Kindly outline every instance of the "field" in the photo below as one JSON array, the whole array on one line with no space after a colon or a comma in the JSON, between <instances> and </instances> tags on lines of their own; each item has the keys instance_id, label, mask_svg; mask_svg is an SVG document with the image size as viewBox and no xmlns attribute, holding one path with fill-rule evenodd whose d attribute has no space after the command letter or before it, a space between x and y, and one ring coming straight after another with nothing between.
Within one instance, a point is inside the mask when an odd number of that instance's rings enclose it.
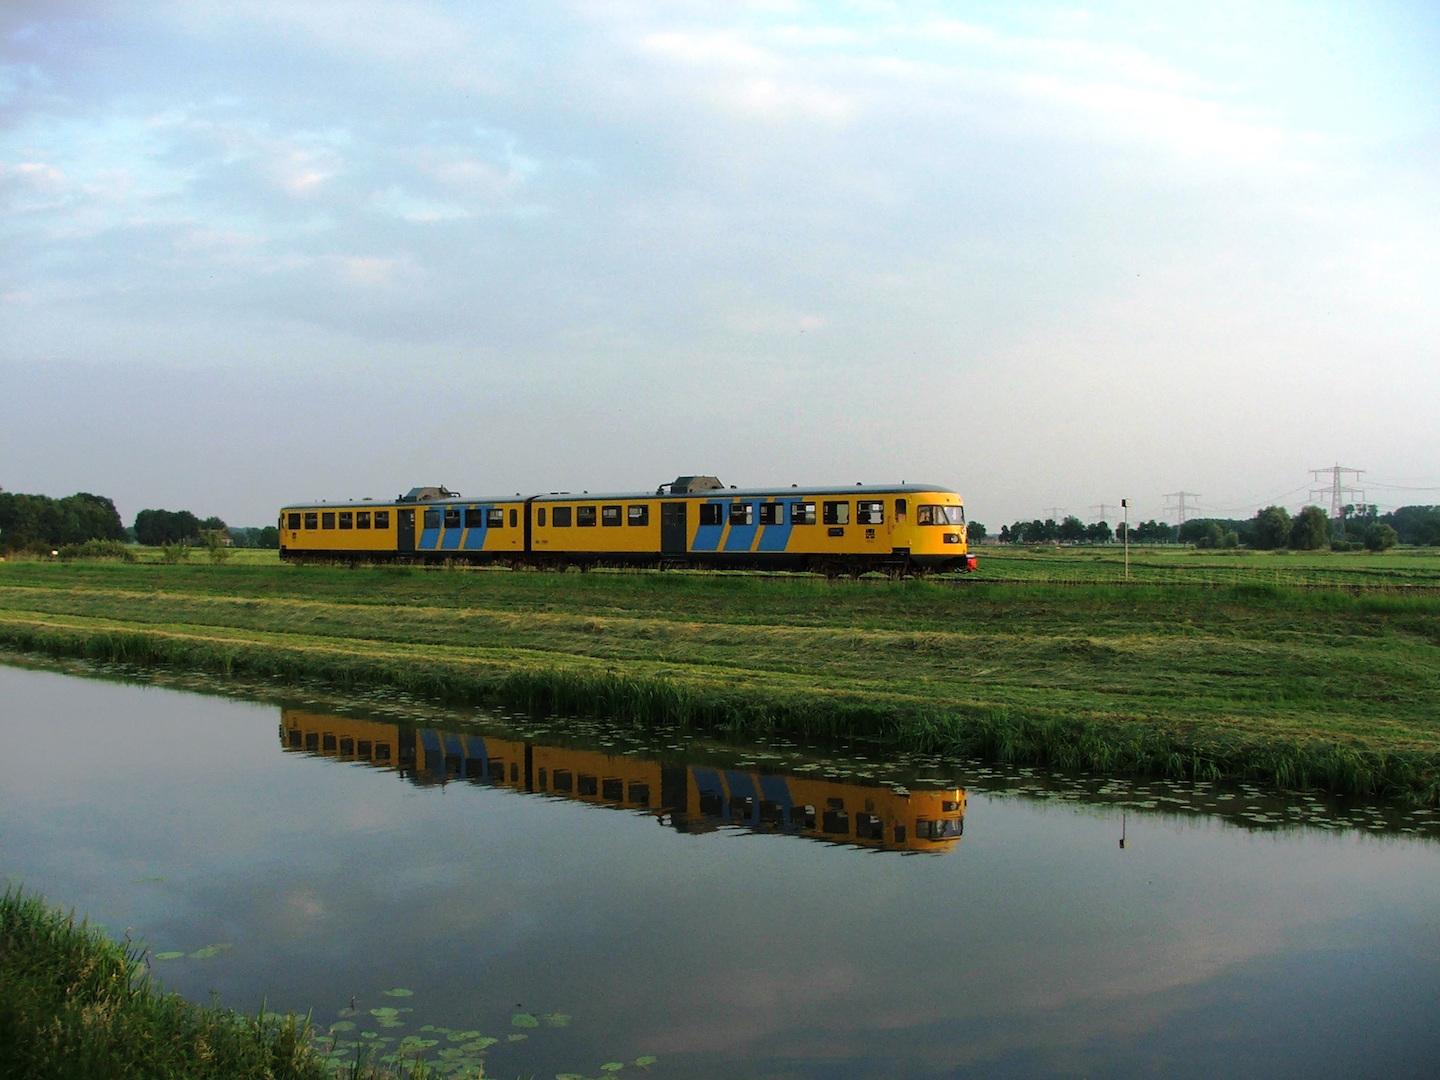
<instances>
[{"instance_id":1,"label":"field","mask_svg":"<svg viewBox=\"0 0 1440 1080\"><path fill-rule=\"evenodd\" d=\"M1430 553L1278 555L1132 551L1132 582L1123 583L1116 549L1018 552L985 548L980 578L959 583L675 573L568 573L278 565L273 553L243 552L222 565L40 561L0 563L0 647L348 686L389 686L449 700L672 721L741 734L780 732L1124 772L1260 779L1284 786L1391 793L1434 802L1440 792L1440 557Z\"/></svg>"}]
</instances>

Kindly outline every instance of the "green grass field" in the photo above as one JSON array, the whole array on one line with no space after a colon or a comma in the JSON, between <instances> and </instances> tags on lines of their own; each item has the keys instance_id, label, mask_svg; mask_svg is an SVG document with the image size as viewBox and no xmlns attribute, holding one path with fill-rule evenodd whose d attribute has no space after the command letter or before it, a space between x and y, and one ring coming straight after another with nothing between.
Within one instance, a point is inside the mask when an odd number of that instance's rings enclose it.
<instances>
[{"instance_id":1,"label":"green grass field","mask_svg":"<svg viewBox=\"0 0 1440 1080\"><path fill-rule=\"evenodd\" d=\"M1116 580L1110 551L989 553L980 579L958 583L674 573L568 573L278 565L273 553L246 553L221 565L24 561L0 565L0 647L351 686L391 686L440 698L677 721L740 734L782 732L1115 771L1258 778L1286 786L1393 792L1434 802L1440 779L1440 594L1426 587L1440 572L1440 558L1430 554L1280 556L1135 551L1130 585ZM1270 570L1280 564L1311 579L1276 582Z\"/></svg>"}]
</instances>

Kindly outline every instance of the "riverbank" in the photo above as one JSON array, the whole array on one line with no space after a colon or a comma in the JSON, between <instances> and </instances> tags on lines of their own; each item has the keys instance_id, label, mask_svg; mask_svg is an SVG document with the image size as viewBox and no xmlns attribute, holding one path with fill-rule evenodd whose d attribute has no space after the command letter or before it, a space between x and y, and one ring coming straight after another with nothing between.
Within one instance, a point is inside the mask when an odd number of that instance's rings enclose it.
<instances>
[{"instance_id":1,"label":"riverbank","mask_svg":"<svg viewBox=\"0 0 1440 1080\"><path fill-rule=\"evenodd\" d=\"M120 943L33 896L9 889L0 900L0 1048L0 1077L48 1078L105 1077L265 1078L269 1080L329 1080L336 1074L312 1047L309 1026L302 1018L264 1014L253 1018L214 1006L204 1008L162 991L151 982L140 949L128 943ZM380 1074L358 1069L356 1074L380 1079Z\"/></svg>"},{"instance_id":2,"label":"riverbank","mask_svg":"<svg viewBox=\"0 0 1440 1080\"><path fill-rule=\"evenodd\" d=\"M1254 779L1281 786L1396 795L1434 803L1440 785L1440 597L1394 591L1356 592L1263 584L990 585L673 574L573 574L304 566L11 563L0 568L0 646L16 650L354 687L391 687L443 700L665 721L740 735L783 733L1120 773Z\"/></svg>"}]
</instances>

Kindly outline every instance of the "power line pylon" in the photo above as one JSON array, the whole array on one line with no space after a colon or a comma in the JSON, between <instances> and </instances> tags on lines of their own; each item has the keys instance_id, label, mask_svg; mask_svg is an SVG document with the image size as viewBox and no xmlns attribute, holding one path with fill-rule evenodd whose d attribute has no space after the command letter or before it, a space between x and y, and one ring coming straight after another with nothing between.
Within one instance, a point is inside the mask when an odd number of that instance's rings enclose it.
<instances>
[{"instance_id":1,"label":"power line pylon","mask_svg":"<svg viewBox=\"0 0 1440 1080\"><path fill-rule=\"evenodd\" d=\"M1347 500L1354 502L1365 502L1365 494L1363 490L1345 485L1342 481L1343 474L1354 474L1357 482L1364 470L1341 466L1337 464L1328 468L1310 470L1317 482L1321 480L1323 474L1329 474L1331 481L1328 487L1319 487L1311 490L1311 496L1329 494L1331 503L1330 515L1331 521L1340 521L1343 517L1343 507L1346 502L1346 495L1358 495L1359 499Z\"/></svg>"},{"instance_id":2,"label":"power line pylon","mask_svg":"<svg viewBox=\"0 0 1440 1080\"><path fill-rule=\"evenodd\" d=\"M1109 522L1109 510L1115 508L1108 504L1100 503L1102 504L1093 504L1088 508L1094 511L1099 511L1099 516L1096 520Z\"/></svg>"},{"instance_id":3,"label":"power line pylon","mask_svg":"<svg viewBox=\"0 0 1440 1080\"><path fill-rule=\"evenodd\" d=\"M1048 508L1041 508L1047 515L1048 520L1062 521L1062 516L1067 508L1056 506Z\"/></svg>"},{"instance_id":4,"label":"power line pylon","mask_svg":"<svg viewBox=\"0 0 1440 1080\"><path fill-rule=\"evenodd\" d=\"M1168 493L1164 495L1165 500L1178 499L1178 504L1174 506L1167 505L1164 510L1168 513L1173 510L1178 513L1177 527L1185 524L1187 511L1186 498L1200 498L1199 493L1193 493L1182 490L1174 493Z\"/></svg>"}]
</instances>

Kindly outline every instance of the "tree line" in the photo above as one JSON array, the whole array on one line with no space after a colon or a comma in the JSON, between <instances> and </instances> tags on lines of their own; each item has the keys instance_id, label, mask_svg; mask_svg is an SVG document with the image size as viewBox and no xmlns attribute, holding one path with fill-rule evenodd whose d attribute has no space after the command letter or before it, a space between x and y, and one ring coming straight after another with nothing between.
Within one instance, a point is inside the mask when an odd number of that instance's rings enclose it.
<instances>
[{"instance_id":1,"label":"tree line","mask_svg":"<svg viewBox=\"0 0 1440 1080\"><path fill-rule=\"evenodd\" d=\"M234 547L279 548L278 530L274 525L261 528L230 528L220 517L201 518L187 510L144 509L138 513L132 527L126 529L111 498L83 492L59 499L41 495L0 492L0 551L49 550L93 541L129 541L149 546L203 543L207 537L226 537Z\"/></svg>"},{"instance_id":2,"label":"tree line","mask_svg":"<svg viewBox=\"0 0 1440 1080\"><path fill-rule=\"evenodd\" d=\"M1152 519L1129 526L1130 543L1181 543L1203 548L1235 548L1243 545L1260 550L1290 549L1297 550L1385 550L1399 543L1421 546L1440 546L1440 506L1415 505L1381 515L1371 506L1346 506L1338 524L1332 522L1320 507L1306 506L1293 516L1282 506L1263 507L1252 519L1193 518L1178 527ZM1086 524L1071 514L1058 523L1054 519L1019 521L1001 528L998 539L1003 543L1104 543L1125 541L1125 524L1113 528L1104 521Z\"/></svg>"}]
</instances>

